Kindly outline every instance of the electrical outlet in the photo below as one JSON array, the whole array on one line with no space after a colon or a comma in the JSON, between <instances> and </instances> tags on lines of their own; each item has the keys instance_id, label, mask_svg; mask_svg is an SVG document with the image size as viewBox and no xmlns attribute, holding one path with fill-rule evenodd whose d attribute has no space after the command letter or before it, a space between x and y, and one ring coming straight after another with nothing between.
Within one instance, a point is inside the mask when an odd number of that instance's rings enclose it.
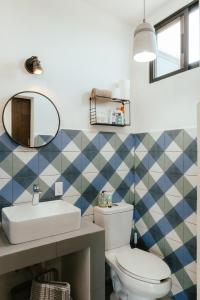
<instances>
[{"instance_id":1,"label":"electrical outlet","mask_svg":"<svg viewBox=\"0 0 200 300\"><path fill-rule=\"evenodd\" d=\"M62 196L63 194L63 182L56 182L55 185L55 196Z\"/></svg>"}]
</instances>

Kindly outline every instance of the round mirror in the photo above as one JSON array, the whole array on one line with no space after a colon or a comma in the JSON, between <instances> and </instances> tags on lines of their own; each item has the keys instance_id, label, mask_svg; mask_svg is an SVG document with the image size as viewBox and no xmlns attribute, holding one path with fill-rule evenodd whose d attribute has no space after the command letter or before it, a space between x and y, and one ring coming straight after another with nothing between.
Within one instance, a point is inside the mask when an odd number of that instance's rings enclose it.
<instances>
[{"instance_id":1,"label":"round mirror","mask_svg":"<svg viewBox=\"0 0 200 300\"><path fill-rule=\"evenodd\" d=\"M59 114L57 109L51 100L46 96L40 93L36 92L28 91L24 91L16 94L9 99L6 104L3 111L3 123L5 130L10 137L12 139L17 143L23 146L31 148L37 148L43 146L47 144L55 137L58 132L60 125L60 119Z\"/></svg>"}]
</instances>

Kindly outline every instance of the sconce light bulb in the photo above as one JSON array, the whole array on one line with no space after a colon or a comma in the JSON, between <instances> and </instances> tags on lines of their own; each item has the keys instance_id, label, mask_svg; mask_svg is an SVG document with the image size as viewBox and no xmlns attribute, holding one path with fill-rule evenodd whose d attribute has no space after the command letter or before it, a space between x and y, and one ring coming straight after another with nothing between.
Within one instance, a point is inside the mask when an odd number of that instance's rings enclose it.
<instances>
[{"instance_id":1,"label":"sconce light bulb","mask_svg":"<svg viewBox=\"0 0 200 300\"><path fill-rule=\"evenodd\" d=\"M33 70L33 72L34 74L39 75L43 73L43 69L40 67L35 67Z\"/></svg>"}]
</instances>

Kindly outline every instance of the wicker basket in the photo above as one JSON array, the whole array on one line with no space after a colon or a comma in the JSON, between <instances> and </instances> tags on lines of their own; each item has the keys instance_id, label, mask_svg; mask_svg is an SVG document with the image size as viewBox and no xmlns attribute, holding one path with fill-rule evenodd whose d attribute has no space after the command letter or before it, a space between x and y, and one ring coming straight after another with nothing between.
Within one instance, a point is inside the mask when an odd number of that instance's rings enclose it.
<instances>
[{"instance_id":1,"label":"wicker basket","mask_svg":"<svg viewBox=\"0 0 200 300\"><path fill-rule=\"evenodd\" d=\"M37 279L33 281L31 291L31 295L30 300L70 300L70 284L66 282L61 282L55 281L57 278L57 274L55 268L44 273L37 277Z\"/></svg>"},{"instance_id":2,"label":"wicker basket","mask_svg":"<svg viewBox=\"0 0 200 300\"><path fill-rule=\"evenodd\" d=\"M70 300L70 285L67 283L54 282L44 283L33 281L32 285L31 294L30 300Z\"/></svg>"}]
</instances>

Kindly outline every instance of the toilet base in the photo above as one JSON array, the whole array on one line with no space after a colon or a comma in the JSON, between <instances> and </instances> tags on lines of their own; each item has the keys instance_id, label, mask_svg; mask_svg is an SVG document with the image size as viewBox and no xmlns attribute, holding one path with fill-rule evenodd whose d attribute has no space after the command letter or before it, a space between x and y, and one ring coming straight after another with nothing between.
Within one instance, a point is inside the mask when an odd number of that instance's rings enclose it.
<instances>
[{"instance_id":1,"label":"toilet base","mask_svg":"<svg viewBox=\"0 0 200 300\"><path fill-rule=\"evenodd\" d=\"M129 295L127 299L128 300L157 300L154 298L155 299L151 298L148 298L135 295Z\"/></svg>"},{"instance_id":2,"label":"toilet base","mask_svg":"<svg viewBox=\"0 0 200 300\"><path fill-rule=\"evenodd\" d=\"M155 299L151 299L144 297L146 298L135 295L130 295L125 299L130 300L157 300ZM122 300L124 299L119 299L116 295L115 293L112 293L110 297L110 300Z\"/></svg>"},{"instance_id":3,"label":"toilet base","mask_svg":"<svg viewBox=\"0 0 200 300\"><path fill-rule=\"evenodd\" d=\"M111 277L114 291L110 297L110 300L156 300L156 298L149 297L148 295L146 296L139 295L132 291L131 291L124 287L124 286L117 273L112 268L111 271Z\"/></svg>"},{"instance_id":4,"label":"toilet base","mask_svg":"<svg viewBox=\"0 0 200 300\"><path fill-rule=\"evenodd\" d=\"M171 277L165 280L159 284L154 284L139 280L129 276L119 268L112 256L107 257L107 261L111 268L111 276L114 294L116 298L111 298L111 300L154 300L159 299L167 295L171 289Z\"/></svg>"}]
</instances>

